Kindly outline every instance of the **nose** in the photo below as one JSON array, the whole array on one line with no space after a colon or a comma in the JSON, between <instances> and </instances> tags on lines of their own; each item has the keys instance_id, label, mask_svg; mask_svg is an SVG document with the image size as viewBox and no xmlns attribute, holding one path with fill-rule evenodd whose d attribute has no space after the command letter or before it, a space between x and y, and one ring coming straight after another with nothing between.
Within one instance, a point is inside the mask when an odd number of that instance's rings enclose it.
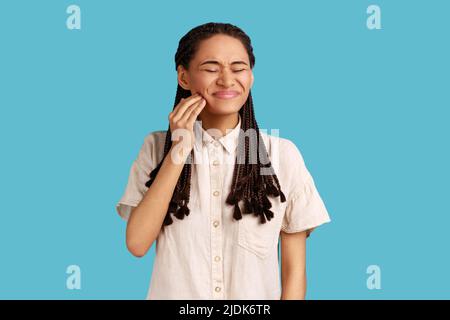
<instances>
[{"instance_id":1,"label":"nose","mask_svg":"<svg viewBox=\"0 0 450 320\"><path fill-rule=\"evenodd\" d=\"M220 72L217 81L218 84L225 87L230 87L232 86L234 81L233 79L233 75L232 71L228 70L226 68Z\"/></svg>"}]
</instances>

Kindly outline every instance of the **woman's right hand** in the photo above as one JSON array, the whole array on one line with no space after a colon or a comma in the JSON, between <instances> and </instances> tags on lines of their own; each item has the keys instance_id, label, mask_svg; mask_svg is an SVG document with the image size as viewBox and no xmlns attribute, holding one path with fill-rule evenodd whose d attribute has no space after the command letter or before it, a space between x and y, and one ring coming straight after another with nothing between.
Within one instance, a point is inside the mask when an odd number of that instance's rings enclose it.
<instances>
[{"instance_id":1,"label":"woman's right hand","mask_svg":"<svg viewBox=\"0 0 450 320\"><path fill-rule=\"evenodd\" d=\"M172 147L182 142L183 154L189 154L193 147L195 142L195 138L193 129L195 120L206 105L206 100L199 94L197 93L187 98L182 98L179 103L169 115L169 122L173 140ZM176 130L181 129L183 130Z\"/></svg>"}]
</instances>

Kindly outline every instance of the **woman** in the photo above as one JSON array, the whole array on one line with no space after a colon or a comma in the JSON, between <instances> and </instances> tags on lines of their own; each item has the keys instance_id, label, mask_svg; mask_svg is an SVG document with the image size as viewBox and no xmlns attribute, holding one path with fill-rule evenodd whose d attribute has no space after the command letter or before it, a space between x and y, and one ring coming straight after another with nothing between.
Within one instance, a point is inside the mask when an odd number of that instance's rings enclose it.
<instances>
[{"instance_id":1,"label":"woman","mask_svg":"<svg viewBox=\"0 0 450 320\"><path fill-rule=\"evenodd\" d=\"M138 156L132 165L125 193L117 205L117 211L127 221L126 242L129 252L138 257L144 256L156 239L156 257L147 299L304 299L306 290L305 241L314 228L330 220L326 209L316 189L312 178L297 147L290 140L267 134L259 130L254 113L251 92L255 59L249 37L239 28L230 24L208 23L190 30L180 41L175 57L178 85L174 109L169 115L169 127L167 131L154 131L147 135ZM281 235L281 242L281 287L279 275L278 242Z\"/></svg>"}]
</instances>

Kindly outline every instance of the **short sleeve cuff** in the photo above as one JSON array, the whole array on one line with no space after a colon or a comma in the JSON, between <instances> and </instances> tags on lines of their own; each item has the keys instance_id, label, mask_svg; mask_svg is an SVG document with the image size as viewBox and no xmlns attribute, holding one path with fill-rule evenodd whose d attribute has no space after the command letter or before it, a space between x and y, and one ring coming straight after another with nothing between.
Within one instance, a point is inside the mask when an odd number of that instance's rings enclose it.
<instances>
[{"instance_id":1,"label":"short sleeve cuff","mask_svg":"<svg viewBox=\"0 0 450 320\"><path fill-rule=\"evenodd\" d=\"M291 233L307 231L307 236L316 228L321 225L331 221L327 210L314 184L312 177L310 177L305 183L302 189L295 192L293 197L289 201L282 224L281 230L287 233Z\"/></svg>"},{"instance_id":2,"label":"short sleeve cuff","mask_svg":"<svg viewBox=\"0 0 450 320\"><path fill-rule=\"evenodd\" d=\"M116 210L119 215L123 220L128 221L132 208L137 207L140 201L138 200L134 200L136 201L120 201L120 202L116 204Z\"/></svg>"}]
</instances>

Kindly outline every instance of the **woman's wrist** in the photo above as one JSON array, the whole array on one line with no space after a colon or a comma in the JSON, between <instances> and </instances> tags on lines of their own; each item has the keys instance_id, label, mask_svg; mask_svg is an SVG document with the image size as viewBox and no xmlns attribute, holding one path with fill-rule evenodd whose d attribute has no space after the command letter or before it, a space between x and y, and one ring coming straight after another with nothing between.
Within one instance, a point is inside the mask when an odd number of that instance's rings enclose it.
<instances>
[{"instance_id":1,"label":"woman's wrist","mask_svg":"<svg viewBox=\"0 0 450 320\"><path fill-rule=\"evenodd\" d=\"M170 157L171 163L175 165L184 166L185 163L189 155L192 150L192 147L187 146L181 142L179 141L173 141L173 142L168 154L168 157Z\"/></svg>"}]
</instances>

